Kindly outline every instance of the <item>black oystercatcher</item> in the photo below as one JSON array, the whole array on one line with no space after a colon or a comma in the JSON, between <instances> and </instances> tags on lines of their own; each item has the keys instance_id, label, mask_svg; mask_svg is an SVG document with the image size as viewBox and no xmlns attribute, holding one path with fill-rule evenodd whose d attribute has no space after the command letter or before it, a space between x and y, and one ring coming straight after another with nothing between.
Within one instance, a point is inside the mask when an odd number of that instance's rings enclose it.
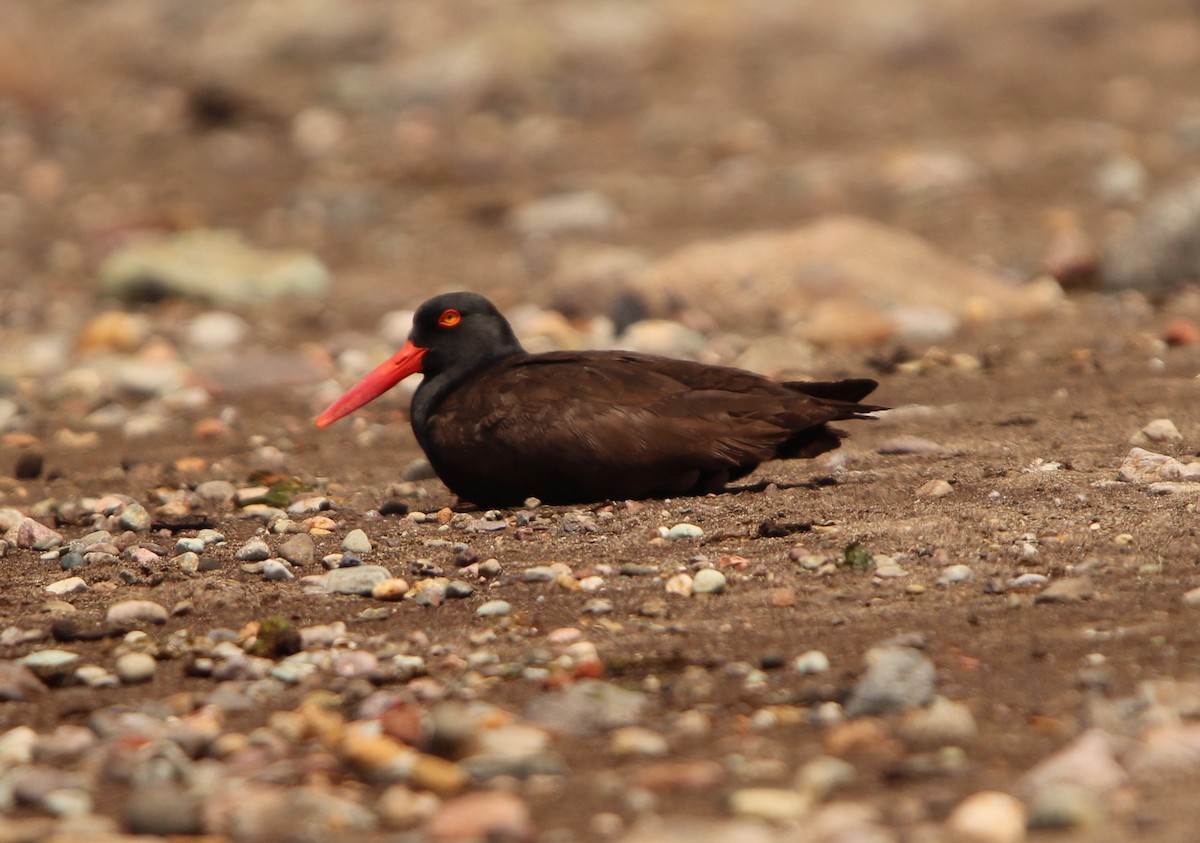
<instances>
[{"instance_id":1,"label":"black oystercatcher","mask_svg":"<svg viewBox=\"0 0 1200 843\"><path fill-rule=\"evenodd\" d=\"M561 503L698 494L717 490L752 471L761 461L814 456L837 447L842 434L827 427L828 422L859 418L882 407L857 403L878 385L873 379L854 379L831 382L779 382L739 369L623 351L527 353L506 320L488 300L476 293L441 294L419 306L407 344L324 411L315 422L320 429L364 405L416 372L425 374L411 405L413 431L436 473L460 498L478 505L517 504L530 497Z\"/></svg>"}]
</instances>

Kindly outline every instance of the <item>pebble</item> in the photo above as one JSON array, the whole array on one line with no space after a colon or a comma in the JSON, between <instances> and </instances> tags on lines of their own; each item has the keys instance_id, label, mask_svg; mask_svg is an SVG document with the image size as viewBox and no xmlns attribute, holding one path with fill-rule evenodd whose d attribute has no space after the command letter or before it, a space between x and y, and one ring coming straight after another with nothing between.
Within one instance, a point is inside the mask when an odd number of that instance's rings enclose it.
<instances>
[{"instance_id":1,"label":"pebble","mask_svg":"<svg viewBox=\"0 0 1200 843\"><path fill-rule=\"evenodd\" d=\"M693 578L684 572L670 577L665 584L665 590L669 593L687 597L692 596L694 588Z\"/></svg>"},{"instance_id":2,"label":"pebble","mask_svg":"<svg viewBox=\"0 0 1200 843\"><path fill-rule=\"evenodd\" d=\"M706 568L697 572L693 579L692 587L695 594L721 594L726 590L727 582L725 575L716 569Z\"/></svg>"},{"instance_id":3,"label":"pebble","mask_svg":"<svg viewBox=\"0 0 1200 843\"><path fill-rule=\"evenodd\" d=\"M852 717L902 712L913 707L928 704L934 698L936 675L934 665L922 652L911 647L891 646L872 649L866 656L867 671L857 682L846 703L846 712Z\"/></svg>"},{"instance_id":4,"label":"pebble","mask_svg":"<svg viewBox=\"0 0 1200 843\"><path fill-rule=\"evenodd\" d=\"M45 591L56 596L64 596L88 590L88 585L81 577L73 576L52 583L45 587Z\"/></svg>"},{"instance_id":5,"label":"pebble","mask_svg":"<svg viewBox=\"0 0 1200 843\"><path fill-rule=\"evenodd\" d=\"M904 713L897 726L897 734L912 745L919 747L937 747L951 745L961 746L975 740L978 731L976 721L969 707L964 703L937 696L930 705L910 709Z\"/></svg>"},{"instance_id":6,"label":"pebble","mask_svg":"<svg viewBox=\"0 0 1200 843\"><path fill-rule=\"evenodd\" d=\"M174 782L162 782L135 788L131 791L124 807L124 821L129 830L136 835L180 836L200 834L203 830L199 800L194 793L190 793Z\"/></svg>"},{"instance_id":7,"label":"pebble","mask_svg":"<svg viewBox=\"0 0 1200 843\"><path fill-rule=\"evenodd\" d=\"M704 533L703 529L696 525L684 522L677 524L662 532L663 537L669 540L698 539L703 538Z\"/></svg>"},{"instance_id":8,"label":"pebble","mask_svg":"<svg viewBox=\"0 0 1200 843\"><path fill-rule=\"evenodd\" d=\"M361 529L353 529L344 538L341 544L341 549L344 551L361 555L372 552L372 545L365 532Z\"/></svg>"},{"instance_id":9,"label":"pebble","mask_svg":"<svg viewBox=\"0 0 1200 843\"><path fill-rule=\"evenodd\" d=\"M154 656L144 652L130 652L122 655L117 658L114 665L116 674L123 684L133 684L148 681L154 677L157 665Z\"/></svg>"},{"instance_id":10,"label":"pebble","mask_svg":"<svg viewBox=\"0 0 1200 843\"><path fill-rule=\"evenodd\" d=\"M1038 790L1031 798L1027 823L1030 829L1092 828L1102 826L1107 812L1103 802L1097 793L1085 787L1065 782L1057 782Z\"/></svg>"},{"instance_id":11,"label":"pebble","mask_svg":"<svg viewBox=\"0 0 1200 843\"><path fill-rule=\"evenodd\" d=\"M949 843L1023 843L1026 839L1026 808L1022 802L1009 794L993 791L982 791L970 795L956 806L947 819L945 828Z\"/></svg>"},{"instance_id":12,"label":"pebble","mask_svg":"<svg viewBox=\"0 0 1200 843\"><path fill-rule=\"evenodd\" d=\"M26 548L42 551L60 546L64 540L61 534L43 525L33 518L24 517L12 532L10 538L14 539L17 547Z\"/></svg>"},{"instance_id":13,"label":"pebble","mask_svg":"<svg viewBox=\"0 0 1200 843\"><path fill-rule=\"evenodd\" d=\"M544 728L567 735L585 736L624 726L634 725L641 720L647 705L646 693L596 679L582 679L563 689L543 694L532 699L526 710L526 718Z\"/></svg>"},{"instance_id":14,"label":"pebble","mask_svg":"<svg viewBox=\"0 0 1200 843\"><path fill-rule=\"evenodd\" d=\"M845 760L826 755L821 755L804 764L796 773L795 784L797 790L808 795L815 801L823 799L838 788L852 783L857 775L855 767Z\"/></svg>"},{"instance_id":15,"label":"pebble","mask_svg":"<svg viewBox=\"0 0 1200 843\"><path fill-rule=\"evenodd\" d=\"M262 574L264 578L269 581L283 581L294 580L295 576L286 563L278 559L266 559L262 564Z\"/></svg>"},{"instance_id":16,"label":"pebble","mask_svg":"<svg viewBox=\"0 0 1200 843\"><path fill-rule=\"evenodd\" d=\"M776 822L792 822L801 820L811 811L812 801L808 795L793 789L756 787L734 790L729 797L729 809L734 815L756 818Z\"/></svg>"},{"instance_id":17,"label":"pebble","mask_svg":"<svg viewBox=\"0 0 1200 843\"><path fill-rule=\"evenodd\" d=\"M877 453L885 455L925 454L937 455L945 453L945 448L939 444L928 439L912 435L903 435L880 442L876 447Z\"/></svg>"},{"instance_id":18,"label":"pebble","mask_svg":"<svg viewBox=\"0 0 1200 843\"><path fill-rule=\"evenodd\" d=\"M46 690L45 686L33 670L26 665L16 661L0 660L0 701L30 701ZM4 743L10 732L0 737L0 767L3 767L5 758Z\"/></svg>"},{"instance_id":19,"label":"pebble","mask_svg":"<svg viewBox=\"0 0 1200 843\"><path fill-rule=\"evenodd\" d=\"M372 588L371 595L374 599L385 601L398 601L403 599L409 590L409 585L407 581L401 578L390 577L376 583Z\"/></svg>"},{"instance_id":20,"label":"pebble","mask_svg":"<svg viewBox=\"0 0 1200 843\"><path fill-rule=\"evenodd\" d=\"M65 650L51 649L34 651L16 660L42 679L59 676L63 674L65 668L78 662L80 658L79 654Z\"/></svg>"},{"instance_id":21,"label":"pebble","mask_svg":"<svg viewBox=\"0 0 1200 843\"><path fill-rule=\"evenodd\" d=\"M323 575L322 582L325 590L331 593L370 595L375 587L382 581L393 578L391 572L385 567L373 565L357 565L350 567L341 567L331 570Z\"/></svg>"},{"instance_id":22,"label":"pebble","mask_svg":"<svg viewBox=\"0 0 1200 843\"><path fill-rule=\"evenodd\" d=\"M1184 603L1191 608L1200 607L1200 586L1189 590L1183 594L1182 598Z\"/></svg>"},{"instance_id":23,"label":"pebble","mask_svg":"<svg viewBox=\"0 0 1200 843\"><path fill-rule=\"evenodd\" d=\"M809 650L797 656L792 663L792 670L799 675L814 675L827 672L831 666L828 656L820 650Z\"/></svg>"},{"instance_id":24,"label":"pebble","mask_svg":"<svg viewBox=\"0 0 1200 843\"><path fill-rule=\"evenodd\" d=\"M1083 788L1097 795L1106 795L1124 786L1128 780L1128 775L1116 758L1113 738L1099 730L1093 729L1086 732L1070 744L1042 761L1025 773L1017 783L1016 792L1020 795L1035 796L1055 784L1066 784Z\"/></svg>"},{"instance_id":25,"label":"pebble","mask_svg":"<svg viewBox=\"0 0 1200 843\"><path fill-rule=\"evenodd\" d=\"M152 525L152 519L145 507L137 503L132 503L125 506L118 518L118 525L121 529L136 532L143 532L149 530Z\"/></svg>"},{"instance_id":26,"label":"pebble","mask_svg":"<svg viewBox=\"0 0 1200 843\"><path fill-rule=\"evenodd\" d=\"M509 212L508 223L518 233L525 236L546 236L573 233L592 233L608 231L618 224L622 214L610 198L596 191L585 190L555 194L519 205Z\"/></svg>"},{"instance_id":27,"label":"pebble","mask_svg":"<svg viewBox=\"0 0 1200 843\"><path fill-rule=\"evenodd\" d=\"M941 479L935 479L927 482L918 488L915 493L917 497L930 498L939 498L947 496L953 493L953 487L948 481Z\"/></svg>"},{"instance_id":28,"label":"pebble","mask_svg":"<svg viewBox=\"0 0 1200 843\"><path fill-rule=\"evenodd\" d=\"M270 548L264 539L260 537L253 537L240 547L235 554L235 560L250 562L263 561L271 557L272 553Z\"/></svg>"},{"instance_id":29,"label":"pebble","mask_svg":"<svg viewBox=\"0 0 1200 843\"><path fill-rule=\"evenodd\" d=\"M313 565L316 560L316 547L311 535L304 533L293 535L279 546L279 556L291 563L298 566L305 567Z\"/></svg>"},{"instance_id":30,"label":"pebble","mask_svg":"<svg viewBox=\"0 0 1200 843\"><path fill-rule=\"evenodd\" d=\"M117 626L124 626L142 622L159 624L165 623L168 618L168 610L160 604L146 600L126 600L114 604L107 610L106 617L108 622Z\"/></svg>"},{"instance_id":31,"label":"pebble","mask_svg":"<svg viewBox=\"0 0 1200 843\"><path fill-rule=\"evenodd\" d=\"M1133 447L1122 463L1118 471L1117 480L1145 485L1161 481L1200 481L1200 461L1195 461L1185 464L1170 456L1149 451L1139 447Z\"/></svg>"},{"instance_id":32,"label":"pebble","mask_svg":"<svg viewBox=\"0 0 1200 843\"><path fill-rule=\"evenodd\" d=\"M480 605L475 611L475 615L479 617L497 617L509 614L512 610L512 605L507 601L499 599L490 600Z\"/></svg>"},{"instance_id":33,"label":"pebble","mask_svg":"<svg viewBox=\"0 0 1200 843\"><path fill-rule=\"evenodd\" d=\"M952 564L942 569L937 580L937 584L942 585L948 585L956 583L968 581L974 578L975 574L974 570L967 565L963 564Z\"/></svg>"},{"instance_id":34,"label":"pebble","mask_svg":"<svg viewBox=\"0 0 1200 843\"><path fill-rule=\"evenodd\" d=\"M60 557L59 562L61 569L65 571L73 570L88 563L82 554L76 551L70 551Z\"/></svg>"},{"instance_id":35,"label":"pebble","mask_svg":"<svg viewBox=\"0 0 1200 843\"><path fill-rule=\"evenodd\" d=\"M610 751L619 756L663 757L667 755L669 747L666 738L654 730L638 726L628 726L616 729L611 733L609 743Z\"/></svg>"},{"instance_id":36,"label":"pebble","mask_svg":"<svg viewBox=\"0 0 1200 843\"><path fill-rule=\"evenodd\" d=\"M470 793L447 800L436 808L425 824L423 831L430 839L452 841L483 840L531 840L535 836L530 810L520 796L505 790L485 790Z\"/></svg>"},{"instance_id":37,"label":"pebble","mask_svg":"<svg viewBox=\"0 0 1200 843\"><path fill-rule=\"evenodd\" d=\"M1035 603L1076 603L1091 599L1095 594L1094 584L1090 576L1085 575L1076 577L1069 577L1052 581L1042 592L1035 597Z\"/></svg>"},{"instance_id":38,"label":"pebble","mask_svg":"<svg viewBox=\"0 0 1200 843\"><path fill-rule=\"evenodd\" d=\"M1169 444L1181 442L1184 438L1173 421L1166 418L1159 418L1148 423L1130 438L1130 444L1138 446Z\"/></svg>"}]
</instances>

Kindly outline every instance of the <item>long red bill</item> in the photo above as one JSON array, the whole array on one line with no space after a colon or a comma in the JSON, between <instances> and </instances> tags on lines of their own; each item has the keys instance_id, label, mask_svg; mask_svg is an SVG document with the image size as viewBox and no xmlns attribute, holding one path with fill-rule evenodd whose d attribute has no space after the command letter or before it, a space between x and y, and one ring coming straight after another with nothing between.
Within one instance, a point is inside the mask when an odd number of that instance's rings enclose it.
<instances>
[{"instance_id":1,"label":"long red bill","mask_svg":"<svg viewBox=\"0 0 1200 843\"><path fill-rule=\"evenodd\" d=\"M414 345L410 340L398 352L366 376L324 411L315 421L315 427L323 428L375 399L407 377L422 370L422 359L428 349Z\"/></svg>"}]
</instances>

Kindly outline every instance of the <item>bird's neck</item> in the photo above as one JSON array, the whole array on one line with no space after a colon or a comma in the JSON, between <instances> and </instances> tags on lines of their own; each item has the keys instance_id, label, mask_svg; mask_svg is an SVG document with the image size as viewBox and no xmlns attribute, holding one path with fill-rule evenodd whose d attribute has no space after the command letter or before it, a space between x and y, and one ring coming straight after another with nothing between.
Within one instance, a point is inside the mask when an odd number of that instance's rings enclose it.
<instances>
[{"instance_id":1,"label":"bird's neck","mask_svg":"<svg viewBox=\"0 0 1200 843\"><path fill-rule=\"evenodd\" d=\"M444 367L436 367L426 371L422 382L415 392L411 409L411 422L420 444L425 448L426 443L422 441L430 418L448 395L467 380L491 367L500 361L516 356L523 356L527 354L518 343L509 346L498 348L487 354L453 362Z\"/></svg>"}]
</instances>

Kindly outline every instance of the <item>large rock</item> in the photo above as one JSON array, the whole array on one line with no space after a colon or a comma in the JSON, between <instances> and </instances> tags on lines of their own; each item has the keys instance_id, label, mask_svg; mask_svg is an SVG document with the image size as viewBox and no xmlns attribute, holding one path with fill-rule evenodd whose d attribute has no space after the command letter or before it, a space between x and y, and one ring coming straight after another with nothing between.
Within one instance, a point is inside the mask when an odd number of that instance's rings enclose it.
<instances>
[{"instance_id":1,"label":"large rock","mask_svg":"<svg viewBox=\"0 0 1200 843\"><path fill-rule=\"evenodd\" d=\"M763 231L691 244L658 261L632 281L632 291L645 300L650 315L664 315L681 308L703 312L718 325L743 331L779 331L822 345L872 342L895 336L925 338L947 334L962 326L1005 318L1029 318L1053 310L1062 299L1061 289L1051 280L1021 286L947 256L916 235L860 218L836 215L787 231Z\"/></svg>"},{"instance_id":2,"label":"large rock","mask_svg":"<svg viewBox=\"0 0 1200 843\"><path fill-rule=\"evenodd\" d=\"M235 231L196 229L178 233L162 240L131 244L111 254L99 270L99 285L102 293L127 300L144 301L176 296L201 300L225 307L258 303L284 296L322 297L329 284L329 270L314 256L304 252L263 250L249 245Z\"/></svg>"}]
</instances>

